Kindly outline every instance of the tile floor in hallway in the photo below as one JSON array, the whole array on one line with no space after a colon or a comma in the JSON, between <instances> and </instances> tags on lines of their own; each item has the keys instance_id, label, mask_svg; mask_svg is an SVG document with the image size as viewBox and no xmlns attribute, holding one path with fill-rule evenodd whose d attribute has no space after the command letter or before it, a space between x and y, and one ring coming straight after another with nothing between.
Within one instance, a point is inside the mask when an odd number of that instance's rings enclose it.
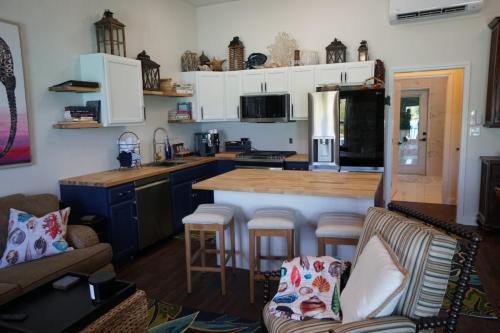
<instances>
[{"instance_id":1,"label":"tile floor in hallway","mask_svg":"<svg viewBox=\"0 0 500 333\"><path fill-rule=\"evenodd\" d=\"M398 180L397 191L393 198L393 200L409 202L434 203L438 204L442 202L442 179L439 177L412 175L398 175Z\"/></svg>"}]
</instances>

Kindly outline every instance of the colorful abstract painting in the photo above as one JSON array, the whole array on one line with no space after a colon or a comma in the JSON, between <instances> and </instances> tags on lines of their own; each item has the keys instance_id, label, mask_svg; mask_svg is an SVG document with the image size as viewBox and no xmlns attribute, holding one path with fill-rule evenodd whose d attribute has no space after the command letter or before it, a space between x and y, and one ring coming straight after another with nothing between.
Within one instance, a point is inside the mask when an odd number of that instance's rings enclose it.
<instances>
[{"instance_id":1,"label":"colorful abstract painting","mask_svg":"<svg viewBox=\"0 0 500 333\"><path fill-rule=\"evenodd\" d=\"M22 60L19 26L8 22L0 21L0 166L19 164L31 162L31 152L27 111L24 76Z\"/></svg>"}]
</instances>

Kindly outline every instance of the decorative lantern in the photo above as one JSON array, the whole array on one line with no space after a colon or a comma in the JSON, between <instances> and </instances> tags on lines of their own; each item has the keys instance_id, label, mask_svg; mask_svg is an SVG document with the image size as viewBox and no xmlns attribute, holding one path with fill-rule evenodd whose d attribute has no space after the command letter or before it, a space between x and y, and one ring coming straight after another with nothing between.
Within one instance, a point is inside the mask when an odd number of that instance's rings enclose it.
<instances>
[{"instance_id":1,"label":"decorative lantern","mask_svg":"<svg viewBox=\"0 0 500 333\"><path fill-rule=\"evenodd\" d=\"M149 55L147 55L145 50L137 55L137 59L141 61L142 72L143 86L143 90L160 90L160 75L159 71L160 65L155 62L151 60Z\"/></svg>"},{"instance_id":2,"label":"decorative lantern","mask_svg":"<svg viewBox=\"0 0 500 333\"><path fill-rule=\"evenodd\" d=\"M235 36L229 45L229 70L232 71L239 70L243 70L244 68L244 46L242 42L240 40L238 36Z\"/></svg>"},{"instance_id":3,"label":"decorative lantern","mask_svg":"<svg viewBox=\"0 0 500 333\"><path fill-rule=\"evenodd\" d=\"M203 51L202 52L202 53L199 58L199 65L202 66L206 65L210 65L211 60L207 57Z\"/></svg>"},{"instance_id":4,"label":"decorative lantern","mask_svg":"<svg viewBox=\"0 0 500 333\"><path fill-rule=\"evenodd\" d=\"M362 40L360 45L358 49L358 55L359 53L358 60L359 61L367 61L368 59L368 51L367 42L366 40Z\"/></svg>"},{"instance_id":5,"label":"decorative lantern","mask_svg":"<svg viewBox=\"0 0 500 333\"><path fill-rule=\"evenodd\" d=\"M126 57L125 26L125 25L113 17L113 13L108 9L104 13L102 19L95 23L96 30L97 52L102 53L106 53Z\"/></svg>"},{"instance_id":6,"label":"decorative lantern","mask_svg":"<svg viewBox=\"0 0 500 333\"><path fill-rule=\"evenodd\" d=\"M335 38L333 42L329 45L326 48L326 62L327 64L336 63L341 63L346 62L346 46L340 41Z\"/></svg>"}]
</instances>

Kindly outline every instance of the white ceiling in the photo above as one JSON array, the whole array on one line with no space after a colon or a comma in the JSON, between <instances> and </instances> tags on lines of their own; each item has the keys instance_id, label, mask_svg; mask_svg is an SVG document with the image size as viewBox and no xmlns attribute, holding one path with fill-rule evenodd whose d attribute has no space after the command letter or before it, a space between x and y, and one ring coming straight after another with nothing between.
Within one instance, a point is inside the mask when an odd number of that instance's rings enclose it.
<instances>
[{"instance_id":1,"label":"white ceiling","mask_svg":"<svg viewBox=\"0 0 500 333\"><path fill-rule=\"evenodd\" d=\"M221 3L235 1L239 1L237 0L182 0L193 5L197 7L206 6Z\"/></svg>"}]
</instances>

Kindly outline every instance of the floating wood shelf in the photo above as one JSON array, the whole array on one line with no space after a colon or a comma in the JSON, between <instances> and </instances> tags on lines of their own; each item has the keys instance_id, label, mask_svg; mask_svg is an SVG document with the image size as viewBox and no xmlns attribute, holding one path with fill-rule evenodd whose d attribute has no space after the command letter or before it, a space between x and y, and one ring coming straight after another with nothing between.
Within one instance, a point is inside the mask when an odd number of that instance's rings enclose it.
<instances>
[{"instance_id":1,"label":"floating wood shelf","mask_svg":"<svg viewBox=\"0 0 500 333\"><path fill-rule=\"evenodd\" d=\"M53 128L60 129L73 129L92 128L103 128L102 124L98 123L75 122L60 122L53 125Z\"/></svg>"},{"instance_id":2,"label":"floating wood shelf","mask_svg":"<svg viewBox=\"0 0 500 333\"><path fill-rule=\"evenodd\" d=\"M82 87L72 86L52 86L48 88L49 91L56 92L68 92L85 93L98 92L99 88Z\"/></svg>"},{"instance_id":3,"label":"floating wood shelf","mask_svg":"<svg viewBox=\"0 0 500 333\"><path fill-rule=\"evenodd\" d=\"M179 119L180 120L168 120L168 123L195 123L195 120L191 119L187 120L183 120Z\"/></svg>"},{"instance_id":4,"label":"floating wood shelf","mask_svg":"<svg viewBox=\"0 0 500 333\"><path fill-rule=\"evenodd\" d=\"M174 92L167 92L156 90L144 90L144 95L158 96L171 97L191 97L194 95L190 94L181 94Z\"/></svg>"}]
</instances>

